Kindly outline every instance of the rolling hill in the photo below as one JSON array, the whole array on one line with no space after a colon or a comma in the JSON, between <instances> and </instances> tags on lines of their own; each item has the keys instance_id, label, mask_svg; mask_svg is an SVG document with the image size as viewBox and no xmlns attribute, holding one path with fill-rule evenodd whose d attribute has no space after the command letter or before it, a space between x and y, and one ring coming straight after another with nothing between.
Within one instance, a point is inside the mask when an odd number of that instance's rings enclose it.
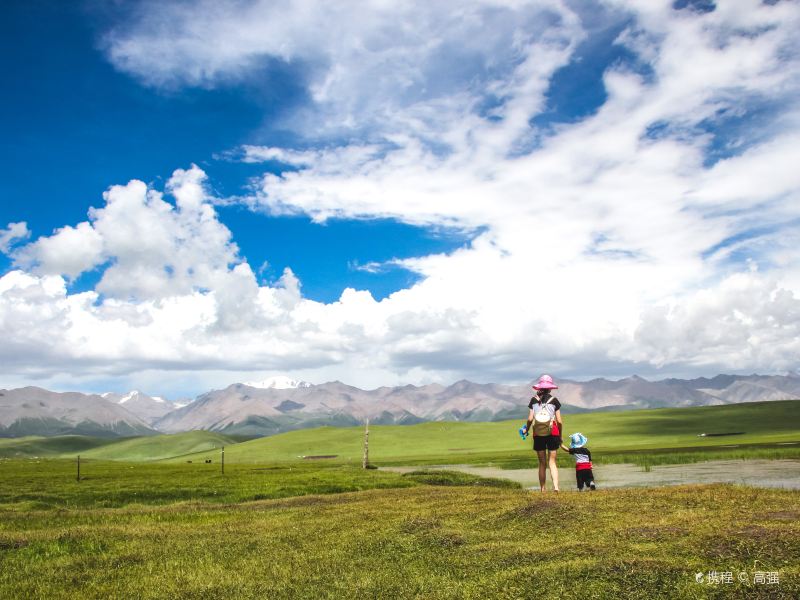
<instances>
[{"instance_id":1,"label":"rolling hill","mask_svg":"<svg viewBox=\"0 0 800 600\"><path fill-rule=\"evenodd\" d=\"M657 409L565 415L564 420L567 433L579 431L588 436L592 451L644 450L648 449L706 447L763 443L800 442L800 400L793 400L717 406L673 409ZM523 442L516 431L522 421L480 423L431 422L408 426L370 426L369 448L371 461L395 461L425 456L465 457L482 454L530 451L531 439ZM322 427L317 429L297 431L253 440L226 447L226 462L279 462L331 456L343 461L360 461L362 453L363 426L346 428ZM180 458L186 460L219 459L217 450ZM703 434L727 434L743 432L737 435L699 437Z\"/></svg>"},{"instance_id":2,"label":"rolling hill","mask_svg":"<svg viewBox=\"0 0 800 600\"><path fill-rule=\"evenodd\" d=\"M52 437L30 436L18 438L0 438L0 458L28 458L72 456L83 453L89 450L113 443L114 439L74 435Z\"/></svg>"},{"instance_id":3,"label":"rolling hill","mask_svg":"<svg viewBox=\"0 0 800 600\"><path fill-rule=\"evenodd\" d=\"M91 459L137 461L156 460L212 450L225 446L231 446L237 442L233 438L218 433L205 431L193 431L184 433L133 438L119 441L87 451L81 455Z\"/></svg>"}]
</instances>

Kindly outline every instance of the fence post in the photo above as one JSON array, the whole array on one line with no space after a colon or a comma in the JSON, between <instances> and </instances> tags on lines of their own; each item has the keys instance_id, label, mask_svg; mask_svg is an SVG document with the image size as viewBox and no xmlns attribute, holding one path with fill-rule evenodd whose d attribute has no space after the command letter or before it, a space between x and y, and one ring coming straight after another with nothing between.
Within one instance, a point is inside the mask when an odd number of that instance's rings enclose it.
<instances>
[{"instance_id":1,"label":"fence post","mask_svg":"<svg viewBox=\"0 0 800 600\"><path fill-rule=\"evenodd\" d=\"M225 457L224 450L224 446L222 446L221 459L221 472L223 476L224 474L224 461Z\"/></svg>"},{"instance_id":2,"label":"fence post","mask_svg":"<svg viewBox=\"0 0 800 600\"><path fill-rule=\"evenodd\" d=\"M77 481L80 482L80 455L78 455L77 458Z\"/></svg>"},{"instance_id":3,"label":"fence post","mask_svg":"<svg viewBox=\"0 0 800 600\"><path fill-rule=\"evenodd\" d=\"M369 420L367 417L365 424L364 445L363 457L362 462L362 468L367 470L369 463L368 454Z\"/></svg>"}]
</instances>

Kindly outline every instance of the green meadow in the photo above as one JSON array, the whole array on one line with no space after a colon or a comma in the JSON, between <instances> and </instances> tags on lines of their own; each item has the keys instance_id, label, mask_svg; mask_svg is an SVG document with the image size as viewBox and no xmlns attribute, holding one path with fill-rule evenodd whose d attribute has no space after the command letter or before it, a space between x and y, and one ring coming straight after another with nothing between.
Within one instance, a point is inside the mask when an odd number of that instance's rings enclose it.
<instances>
[{"instance_id":1,"label":"green meadow","mask_svg":"<svg viewBox=\"0 0 800 600\"><path fill-rule=\"evenodd\" d=\"M206 477L189 501L183 492L169 498L166 490L183 491L190 465L140 465L128 470L143 484L152 475L151 485L135 490L121 477L129 496L119 497L111 484L103 490L101 471L78 484L51 473L50 497L42 504L4 494L0 508L0 598L536 598L544 594L568 598L796 598L800 591L800 513L797 492L714 485L544 495L439 473L402 476L346 467L309 466L294 480L284 471L237 470ZM697 583L696 574L732 572L731 583ZM338 493L319 494L321 481L330 476L332 482L345 482ZM274 499L259 499L252 493L260 486L266 496L288 494ZM759 582L758 573L777 578L773 585ZM6 482L9 461L1 462L0 473ZM343 492L347 485L361 486L362 491ZM124 470L124 462L108 467Z\"/></svg>"},{"instance_id":2,"label":"green meadow","mask_svg":"<svg viewBox=\"0 0 800 600\"><path fill-rule=\"evenodd\" d=\"M89 450L121 442L112 438L100 438L78 435L68 435L53 437L30 436L19 438L0 438L0 458L18 458L48 456L69 456L84 453Z\"/></svg>"},{"instance_id":3,"label":"green meadow","mask_svg":"<svg viewBox=\"0 0 800 600\"><path fill-rule=\"evenodd\" d=\"M574 414L564 416L566 434L577 430L588 436L595 461L601 464L630 463L643 465L679 464L722 459L775 459L800 457L800 400L679 409L664 409ZM239 438L206 431L113 440L78 436L0 439L0 457L73 458L77 456L92 460L192 462L220 462L222 447L227 463L292 463L315 460L344 464L361 464L364 427L321 427L244 441ZM370 462L375 465L488 464L502 468L529 468L532 452L532 440L522 441L517 433L521 420L481 423L433 422L407 426L370 426ZM568 466L571 459L562 453L560 463ZM734 435L715 435L700 437L701 433Z\"/></svg>"},{"instance_id":4,"label":"green meadow","mask_svg":"<svg viewBox=\"0 0 800 600\"><path fill-rule=\"evenodd\" d=\"M580 431L589 437L589 447L600 462L645 462L652 464L701 460L709 451L708 458L790 458L800 456L800 445L793 447L792 442L800 442L800 400L678 409L664 409L574 414L564 416L565 433ZM529 464L532 448L532 440L522 441L517 432L522 420L486 423L432 422L407 426L369 426L369 454L371 462L380 465L420 464L494 464L512 468ZM323 427L311 430L302 430L245 442L225 448L226 462L296 462L304 457L327 456L336 461L354 463L361 461L364 427L337 428ZM172 460L190 460L219 459L218 448L191 456L182 456ZM699 437L701 433L733 433L744 432L738 435Z\"/></svg>"},{"instance_id":5,"label":"green meadow","mask_svg":"<svg viewBox=\"0 0 800 600\"><path fill-rule=\"evenodd\" d=\"M369 447L373 465L419 464L418 470L407 474L360 468L364 428L321 428L244 441L208 431L111 441L75 436L0 440L0 598L529 598L551 595L569 598L797 598L800 594L800 493L724 484L600 490L592 493L533 493L506 479L488 479L457 472L457 464L492 464L506 468L532 468L532 448L516 434L521 421L496 423L427 423L416 426L370 426ZM713 458L800 458L800 400L701 408L565 415L566 430L586 433L597 461L638 461L644 466L672 460L688 462ZM709 571L733 574L730 582L707 581ZM426 471L424 464L454 464L453 471ZM732 436L698 437L699 433L740 433ZM81 481L77 481L77 454L81 455ZM220 462L222 445L225 449L225 473ZM769 572L772 584L760 581Z\"/></svg>"},{"instance_id":6,"label":"green meadow","mask_svg":"<svg viewBox=\"0 0 800 600\"><path fill-rule=\"evenodd\" d=\"M82 453L82 457L104 460L142 461L157 460L176 457L233 445L237 442L234 438L214 432L202 431L193 431L183 433L126 439L111 445L106 445L94 448Z\"/></svg>"}]
</instances>

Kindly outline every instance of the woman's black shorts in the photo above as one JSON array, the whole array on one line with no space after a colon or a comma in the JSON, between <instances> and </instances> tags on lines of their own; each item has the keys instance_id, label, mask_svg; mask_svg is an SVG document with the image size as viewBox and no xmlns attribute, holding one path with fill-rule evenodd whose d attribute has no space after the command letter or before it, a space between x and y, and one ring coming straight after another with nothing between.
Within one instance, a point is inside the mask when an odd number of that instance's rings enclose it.
<instances>
[{"instance_id":1,"label":"woman's black shorts","mask_svg":"<svg viewBox=\"0 0 800 600\"><path fill-rule=\"evenodd\" d=\"M561 441L560 436L550 435L548 436L534 436L533 441L533 446L535 451L551 450L552 451L556 450L560 447Z\"/></svg>"}]
</instances>

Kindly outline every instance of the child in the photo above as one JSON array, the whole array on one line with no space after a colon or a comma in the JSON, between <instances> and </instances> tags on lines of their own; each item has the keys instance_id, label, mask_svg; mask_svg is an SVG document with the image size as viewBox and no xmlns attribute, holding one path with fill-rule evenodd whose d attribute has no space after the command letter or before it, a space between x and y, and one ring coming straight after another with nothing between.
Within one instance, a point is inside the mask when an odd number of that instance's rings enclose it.
<instances>
[{"instance_id":1,"label":"child","mask_svg":"<svg viewBox=\"0 0 800 600\"><path fill-rule=\"evenodd\" d=\"M592 469L591 454L586 445L589 439L581 433L575 433L570 436L571 443L569 449L561 443L561 448L575 457L576 463L576 477L578 490L581 492L586 484L587 490L596 490Z\"/></svg>"}]
</instances>

